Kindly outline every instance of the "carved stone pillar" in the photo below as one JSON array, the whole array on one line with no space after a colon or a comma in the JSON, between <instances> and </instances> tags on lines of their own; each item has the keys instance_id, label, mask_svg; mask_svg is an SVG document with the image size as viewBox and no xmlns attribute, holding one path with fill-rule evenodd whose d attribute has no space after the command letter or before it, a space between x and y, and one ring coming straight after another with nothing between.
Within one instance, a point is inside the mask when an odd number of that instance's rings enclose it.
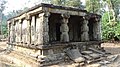
<instances>
[{"instance_id":1,"label":"carved stone pillar","mask_svg":"<svg viewBox=\"0 0 120 67\"><path fill-rule=\"evenodd\" d=\"M31 27L30 22L31 24L30 19L31 19L29 14L28 16L27 14L26 18L27 22L27 44L30 44L31 42L31 29L30 31Z\"/></svg>"},{"instance_id":2,"label":"carved stone pillar","mask_svg":"<svg viewBox=\"0 0 120 67\"><path fill-rule=\"evenodd\" d=\"M100 18L96 17L95 20L95 22L93 24L93 40L97 40L97 41L101 40L101 27Z\"/></svg>"},{"instance_id":3,"label":"carved stone pillar","mask_svg":"<svg viewBox=\"0 0 120 67\"><path fill-rule=\"evenodd\" d=\"M68 20L70 16L67 12L66 14L63 14L61 15L63 19L62 20L60 28L61 34L61 40L60 38L61 42L69 42L69 36L68 31L69 33L69 28L67 24L68 22Z\"/></svg>"},{"instance_id":4,"label":"carved stone pillar","mask_svg":"<svg viewBox=\"0 0 120 67\"><path fill-rule=\"evenodd\" d=\"M89 33L88 21L89 18L87 16L82 18L84 19L81 26L81 41L89 41L89 36L88 31Z\"/></svg>"},{"instance_id":5,"label":"carved stone pillar","mask_svg":"<svg viewBox=\"0 0 120 67\"><path fill-rule=\"evenodd\" d=\"M49 27L48 22L49 20L48 19L50 15L50 13L49 12L45 12L43 16L43 39L44 43L48 43L49 41L49 33L48 35L49 31Z\"/></svg>"}]
</instances>

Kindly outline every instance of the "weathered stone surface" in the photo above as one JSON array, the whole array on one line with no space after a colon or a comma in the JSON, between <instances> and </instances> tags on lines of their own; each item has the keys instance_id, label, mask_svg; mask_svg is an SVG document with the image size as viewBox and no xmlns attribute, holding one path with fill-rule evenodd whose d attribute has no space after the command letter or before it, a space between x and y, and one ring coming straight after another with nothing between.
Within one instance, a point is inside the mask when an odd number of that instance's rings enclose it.
<instances>
[{"instance_id":1,"label":"weathered stone surface","mask_svg":"<svg viewBox=\"0 0 120 67\"><path fill-rule=\"evenodd\" d=\"M101 67L101 64L97 63L95 64L88 65L85 67Z\"/></svg>"},{"instance_id":2,"label":"weathered stone surface","mask_svg":"<svg viewBox=\"0 0 120 67\"><path fill-rule=\"evenodd\" d=\"M83 54L89 54L93 53L93 51L82 51Z\"/></svg>"},{"instance_id":3,"label":"weathered stone surface","mask_svg":"<svg viewBox=\"0 0 120 67\"><path fill-rule=\"evenodd\" d=\"M101 54L105 54L106 53L99 50L92 48L88 48L93 51Z\"/></svg>"},{"instance_id":4,"label":"weathered stone surface","mask_svg":"<svg viewBox=\"0 0 120 67\"><path fill-rule=\"evenodd\" d=\"M61 36L60 40L61 38L61 42L69 42L69 33L68 35L69 28L67 24L68 22L68 20L70 16L68 13L64 13L66 14L62 14L63 19L62 20L60 28Z\"/></svg>"},{"instance_id":5,"label":"weathered stone surface","mask_svg":"<svg viewBox=\"0 0 120 67\"><path fill-rule=\"evenodd\" d=\"M51 63L55 61L59 61L64 59L65 55L64 53L60 53L56 54L52 54L47 56L38 56L38 61L41 62L50 63L51 61Z\"/></svg>"},{"instance_id":6,"label":"weathered stone surface","mask_svg":"<svg viewBox=\"0 0 120 67\"><path fill-rule=\"evenodd\" d=\"M83 55L84 58L88 60L94 59L90 56L88 55L87 55Z\"/></svg>"},{"instance_id":7,"label":"weathered stone surface","mask_svg":"<svg viewBox=\"0 0 120 67\"><path fill-rule=\"evenodd\" d=\"M49 41L49 33L48 35L49 31L48 19L50 15L50 13L49 12L45 12L43 18L43 33L44 31L43 36L43 41L44 43L48 43Z\"/></svg>"},{"instance_id":8,"label":"weathered stone surface","mask_svg":"<svg viewBox=\"0 0 120 67\"><path fill-rule=\"evenodd\" d=\"M75 62L81 62L85 61L85 60L80 53L78 49L70 49L72 50L67 50L66 52L67 54L70 58L71 59Z\"/></svg>"},{"instance_id":9,"label":"weathered stone surface","mask_svg":"<svg viewBox=\"0 0 120 67\"><path fill-rule=\"evenodd\" d=\"M109 62L113 62L117 59L119 55L111 55L107 57L107 59Z\"/></svg>"},{"instance_id":10,"label":"weathered stone surface","mask_svg":"<svg viewBox=\"0 0 120 67\"><path fill-rule=\"evenodd\" d=\"M96 58L100 58L102 56L100 54L94 53L93 54L89 54L91 57Z\"/></svg>"},{"instance_id":11,"label":"weathered stone surface","mask_svg":"<svg viewBox=\"0 0 120 67\"><path fill-rule=\"evenodd\" d=\"M99 21L96 21L93 25L93 39L96 40L101 40L101 26Z\"/></svg>"},{"instance_id":12,"label":"weathered stone surface","mask_svg":"<svg viewBox=\"0 0 120 67\"><path fill-rule=\"evenodd\" d=\"M35 40L35 32L36 34L35 27L35 16L32 16L31 23L31 44L34 44Z\"/></svg>"}]
</instances>

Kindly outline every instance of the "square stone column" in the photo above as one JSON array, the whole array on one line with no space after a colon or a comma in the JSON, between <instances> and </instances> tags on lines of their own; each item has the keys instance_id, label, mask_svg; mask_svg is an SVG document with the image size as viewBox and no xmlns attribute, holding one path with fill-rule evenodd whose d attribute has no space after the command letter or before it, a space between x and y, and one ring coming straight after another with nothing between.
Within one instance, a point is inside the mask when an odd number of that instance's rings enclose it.
<instances>
[{"instance_id":1,"label":"square stone column","mask_svg":"<svg viewBox=\"0 0 120 67\"><path fill-rule=\"evenodd\" d=\"M31 44L35 44L35 32L36 34L35 27L35 18L36 20L35 16L32 16L31 21Z\"/></svg>"},{"instance_id":2,"label":"square stone column","mask_svg":"<svg viewBox=\"0 0 120 67\"><path fill-rule=\"evenodd\" d=\"M31 20L30 22L31 18L30 15L26 15L27 25L27 44L29 45L31 42Z\"/></svg>"},{"instance_id":3,"label":"square stone column","mask_svg":"<svg viewBox=\"0 0 120 67\"><path fill-rule=\"evenodd\" d=\"M40 44L39 45L41 44L42 46L43 42L43 33L44 35L43 30L43 19L44 13L40 13L37 18L36 22L37 26L36 24L36 30L37 40L36 44Z\"/></svg>"},{"instance_id":4,"label":"square stone column","mask_svg":"<svg viewBox=\"0 0 120 67\"><path fill-rule=\"evenodd\" d=\"M16 43L20 42L18 41L19 39L18 33L19 29L18 30L19 25L18 27L18 21L16 21L15 27L16 39Z\"/></svg>"},{"instance_id":5,"label":"square stone column","mask_svg":"<svg viewBox=\"0 0 120 67\"><path fill-rule=\"evenodd\" d=\"M23 20L19 19L19 41L21 44L22 40L22 21Z\"/></svg>"},{"instance_id":6,"label":"square stone column","mask_svg":"<svg viewBox=\"0 0 120 67\"><path fill-rule=\"evenodd\" d=\"M69 33L68 35L69 29L68 24L68 20L70 16L68 13L63 14L61 15L63 19L62 20L60 28L61 36L61 37L60 41L63 42L69 42ZM59 20L58 19L58 21L59 21Z\"/></svg>"},{"instance_id":7,"label":"square stone column","mask_svg":"<svg viewBox=\"0 0 120 67\"><path fill-rule=\"evenodd\" d=\"M10 27L10 32L9 37L10 35L10 41L8 42L13 43L13 24L11 22Z\"/></svg>"},{"instance_id":8,"label":"square stone column","mask_svg":"<svg viewBox=\"0 0 120 67\"><path fill-rule=\"evenodd\" d=\"M89 36L88 31L89 33L88 21L89 18L86 16L84 18L83 16L83 21L81 27L81 41L89 41Z\"/></svg>"},{"instance_id":9,"label":"square stone column","mask_svg":"<svg viewBox=\"0 0 120 67\"><path fill-rule=\"evenodd\" d=\"M10 33L11 21L9 21L7 22L8 34L8 42L10 42Z\"/></svg>"},{"instance_id":10,"label":"square stone column","mask_svg":"<svg viewBox=\"0 0 120 67\"><path fill-rule=\"evenodd\" d=\"M10 39L10 43L14 43L15 41L15 28L14 24L15 26L15 22L16 21L12 20L10 28L10 37L11 35Z\"/></svg>"},{"instance_id":11,"label":"square stone column","mask_svg":"<svg viewBox=\"0 0 120 67\"><path fill-rule=\"evenodd\" d=\"M43 17L43 43L45 43L45 44L49 43L49 33L48 35L49 31L49 25L48 25L50 13L48 12L44 12Z\"/></svg>"}]
</instances>

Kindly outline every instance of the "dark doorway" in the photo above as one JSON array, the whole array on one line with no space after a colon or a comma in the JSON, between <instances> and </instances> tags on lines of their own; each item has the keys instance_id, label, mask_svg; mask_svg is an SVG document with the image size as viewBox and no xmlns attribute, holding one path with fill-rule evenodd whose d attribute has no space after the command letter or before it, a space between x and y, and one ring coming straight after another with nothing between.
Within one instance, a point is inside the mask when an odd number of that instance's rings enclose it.
<instances>
[{"instance_id":1,"label":"dark doorway","mask_svg":"<svg viewBox=\"0 0 120 67\"><path fill-rule=\"evenodd\" d=\"M60 41L60 37L61 33L60 31L61 21L61 15L60 14L52 13L51 12L51 16L50 14L48 25L49 23L49 41L51 42L55 42Z\"/></svg>"}]
</instances>

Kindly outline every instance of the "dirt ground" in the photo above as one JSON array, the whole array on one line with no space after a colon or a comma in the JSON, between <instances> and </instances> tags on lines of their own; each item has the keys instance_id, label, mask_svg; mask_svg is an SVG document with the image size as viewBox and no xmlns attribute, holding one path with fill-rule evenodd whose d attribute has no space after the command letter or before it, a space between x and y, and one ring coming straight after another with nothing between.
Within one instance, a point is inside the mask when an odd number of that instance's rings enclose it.
<instances>
[{"instance_id":1,"label":"dirt ground","mask_svg":"<svg viewBox=\"0 0 120 67\"><path fill-rule=\"evenodd\" d=\"M7 46L6 42L0 42L0 67L31 67L28 65L24 65L24 63L27 64L33 64L33 67L34 67L35 62L34 58L33 60L29 59L25 59L27 58L25 57L30 58L30 57L25 56L17 52L13 51L12 52L8 54L4 53L5 49L6 51ZM116 43L102 43L101 46L104 47L104 48L108 54L109 53L116 55L114 54L120 54L120 43L114 42ZM119 64L114 63L113 64L109 64L109 66L102 66L105 67L120 67L120 66L117 65ZM69 67L77 67L74 65L70 65L72 66L66 66ZM55 65L55 66L52 67L59 67ZM22 55L24 57L19 57ZM15 56L16 58L15 60L14 58ZM16 61L17 63L18 64L15 63ZM12 60L14 59L15 61ZM22 65L17 65L20 64ZM94 67L93 65L92 67ZM119 59L120 61L120 58ZM23 61L20 61L21 60ZM116 65L118 66L115 66Z\"/></svg>"},{"instance_id":2,"label":"dirt ground","mask_svg":"<svg viewBox=\"0 0 120 67\"><path fill-rule=\"evenodd\" d=\"M101 46L105 48L103 49L107 50L105 51L112 54L120 54L120 42L116 42L112 43L102 43Z\"/></svg>"}]
</instances>

